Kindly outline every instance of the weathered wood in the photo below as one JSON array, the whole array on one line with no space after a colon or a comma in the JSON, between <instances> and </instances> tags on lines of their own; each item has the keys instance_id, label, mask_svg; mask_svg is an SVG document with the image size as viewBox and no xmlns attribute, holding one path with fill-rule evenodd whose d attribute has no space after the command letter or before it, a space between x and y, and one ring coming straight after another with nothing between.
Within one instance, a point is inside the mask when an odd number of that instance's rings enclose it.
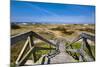
<instances>
[{"instance_id":1,"label":"weathered wood","mask_svg":"<svg viewBox=\"0 0 100 67\"><path fill-rule=\"evenodd\" d=\"M25 33L24 33L16 35L17 36L12 36L11 39L11 45L12 45L18 42L19 41L21 41L27 39L28 36L32 35L32 31L30 31Z\"/></svg>"},{"instance_id":2,"label":"weathered wood","mask_svg":"<svg viewBox=\"0 0 100 67\"><path fill-rule=\"evenodd\" d=\"M45 59L46 57L45 55L42 59L41 64L44 64L45 63Z\"/></svg>"},{"instance_id":3,"label":"weathered wood","mask_svg":"<svg viewBox=\"0 0 100 67\"><path fill-rule=\"evenodd\" d=\"M95 36L89 34L83 33L80 35L82 38L90 39L88 40L95 41Z\"/></svg>"},{"instance_id":4,"label":"weathered wood","mask_svg":"<svg viewBox=\"0 0 100 67\"><path fill-rule=\"evenodd\" d=\"M73 52L79 53L79 50L77 49L67 49L65 50L75 53Z\"/></svg>"},{"instance_id":5,"label":"weathered wood","mask_svg":"<svg viewBox=\"0 0 100 67\"><path fill-rule=\"evenodd\" d=\"M37 38L43 41L48 43L49 44L54 46L57 46L56 45L43 37L39 35L37 33L30 31L29 32L23 33L22 34L18 34L18 35L14 36L11 37L11 45L12 45L18 42L19 41L27 39L24 46L22 49L16 61L16 63L17 65L24 65L30 55L32 56L32 60L33 60L33 62L36 62L36 55L35 55L35 52L36 50L55 50L55 48L43 48L43 47L39 47L39 48L36 47L36 48L34 47L34 42L32 37L34 36L35 38ZM29 46L30 47L29 51L25 54L25 49ZM28 39L27 38L28 38ZM51 47L51 46L50 46ZM33 49L34 48L34 49ZM25 55L24 54L25 54Z\"/></svg>"},{"instance_id":6,"label":"weathered wood","mask_svg":"<svg viewBox=\"0 0 100 67\"><path fill-rule=\"evenodd\" d=\"M87 55L87 54L84 50L80 50L80 54L84 62L85 61L89 61L87 62L92 61L94 61L92 60L94 59Z\"/></svg>"},{"instance_id":7,"label":"weathered wood","mask_svg":"<svg viewBox=\"0 0 100 67\"><path fill-rule=\"evenodd\" d=\"M80 61L91 61L95 60L95 59L92 53L90 46L87 41L87 39L88 39L95 42L95 36L90 35L85 33L83 33L81 34L68 45L67 48L70 46L71 48L71 45L81 39L83 39L83 42L80 49L78 50L72 49L74 48L68 49L66 50L68 51L75 52L76 53L80 53L79 60ZM87 47L89 54L88 54L82 49L86 49Z\"/></svg>"},{"instance_id":8,"label":"weathered wood","mask_svg":"<svg viewBox=\"0 0 100 67\"><path fill-rule=\"evenodd\" d=\"M45 60L45 55L42 55L39 59L39 60L35 62L37 63L33 63L36 65L39 64L43 64Z\"/></svg>"},{"instance_id":9,"label":"weathered wood","mask_svg":"<svg viewBox=\"0 0 100 67\"><path fill-rule=\"evenodd\" d=\"M83 62L82 56L80 55L79 57L79 61L82 62Z\"/></svg>"},{"instance_id":10,"label":"weathered wood","mask_svg":"<svg viewBox=\"0 0 100 67\"><path fill-rule=\"evenodd\" d=\"M66 48L71 47L72 44L80 40L82 38L79 36L77 36L73 41L66 46Z\"/></svg>"},{"instance_id":11,"label":"weathered wood","mask_svg":"<svg viewBox=\"0 0 100 67\"><path fill-rule=\"evenodd\" d=\"M56 48L49 48L39 47L35 47L36 50L56 50Z\"/></svg>"},{"instance_id":12,"label":"weathered wood","mask_svg":"<svg viewBox=\"0 0 100 67\"><path fill-rule=\"evenodd\" d=\"M41 65L42 64L49 64L50 62L50 60L48 59L51 59L46 56L46 54L43 58Z\"/></svg>"},{"instance_id":13,"label":"weathered wood","mask_svg":"<svg viewBox=\"0 0 100 67\"><path fill-rule=\"evenodd\" d=\"M95 36L84 33L83 33L78 36L69 44L68 45L66 48L67 48L74 43L78 41L83 38L85 38L95 42Z\"/></svg>"},{"instance_id":14,"label":"weathered wood","mask_svg":"<svg viewBox=\"0 0 100 67\"><path fill-rule=\"evenodd\" d=\"M32 47L24 56L19 62L17 65L19 66L23 66L24 65L31 54L33 51L34 53L34 47Z\"/></svg>"},{"instance_id":15,"label":"weathered wood","mask_svg":"<svg viewBox=\"0 0 100 67\"><path fill-rule=\"evenodd\" d=\"M49 62L49 58L47 56L49 55L42 55L39 60L35 63L34 62L35 65L40 64L48 64Z\"/></svg>"},{"instance_id":16,"label":"weathered wood","mask_svg":"<svg viewBox=\"0 0 100 67\"><path fill-rule=\"evenodd\" d=\"M27 39L24 46L23 47L19 55L18 56L17 61L16 59L16 64L18 64L18 63L21 59L23 56L23 54L26 52L24 52L27 47L29 42L28 39Z\"/></svg>"},{"instance_id":17,"label":"weathered wood","mask_svg":"<svg viewBox=\"0 0 100 67\"><path fill-rule=\"evenodd\" d=\"M57 45L52 42L51 42L38 34L34 32L30 31L31 32L27 32L16 36L13 36L11 39L11 45L17 43L19 41L27 39L28 36L28 39L25 44L20 54L19 55L18 59L16 60L16 64L20 65L24 65L28 59L31 54L33 62L34 64L36 62L36 58L35 51L38 50L58 50L59 48L58 44L60 43L60 40L57 44ZM88 55L87 54L83 49L83 44L80 49L76 49L78 50L71 48L73 49L67 49L67 51L75 52L76 53L80 53L79 60L80 61L93 61L94 60L92 55L92 53L90 49L90 46L88 44L86 39L88 39L92 41L95 41L95 37L94 36L83 33L82 34L78 36L75 40L71 41L73 42L68 45L69 46L70 46L74 43L83 38L84 43L88 49L90 53L90 54L92 57L91 57ZM37 38L49 44L50 44L50 48L39 47L35 47L34 44L33 37L32 39L33 35L36 39ZM48 58L46 56L42 57L41 65L43 62L43 64L47 63L45 61L45 58L48 62ZM28 45L29 45L30 48L28 52L23 56L25 50ZM57 48L51 48L51 45L55 46ZM63 52L65 51L60 50ZM62 54L61 55L62 57Z\"/></svg>"},{"instance_id":18,"label":"weathered wood","mask_svg":"<svg viewBox=\"0 0 100 67\"><path fill-rule=\"evenodd\" d=\"M88 43L86 38L83 38L84 45L87 47L84 49L88 49L89 55L89 56L95 60L95 59L92 53L90 45Z\"/></svg>"},{"instance_id":19,"label":"weathered wood","mask_svg":"<svg viewBox=\"0 0 100 67\"><path fill-rule=\"evenodd\" d=\"M19 41L27 39L28 36L33 36L45 42L46 42L51 45L56 46L56 45L43 37L36 33L32 31L30 31L25 33L24 33L16 35L17 36L12 36L11 39L11 45L12 45L18 42Z\"/></svg>"},{"instance_id":20,"label":"weathered wood","mask_svg":"<svg viewBox=\"0 0 100 67\"><path fill-rule=\"evenodd\" d=\"M29 43L30 48L35 47L34 44L33 39L31 34L29 37L28 35ZM37 62L36 61L36 59L35 50L31 55L33 63Z\"/></svg>"},{"instance_id":21,"label":"weathered wood","mask_svg":"<svg viewBox=\"0 0 100 67\"><path fill-rule=\"evenodd\" d=\"M32 35L37 38L43 41L48 43L49 44L53 46L57 46L56 45L43 37L34 32L32 32L33 34Z\"/></svg>"}]
</instances>

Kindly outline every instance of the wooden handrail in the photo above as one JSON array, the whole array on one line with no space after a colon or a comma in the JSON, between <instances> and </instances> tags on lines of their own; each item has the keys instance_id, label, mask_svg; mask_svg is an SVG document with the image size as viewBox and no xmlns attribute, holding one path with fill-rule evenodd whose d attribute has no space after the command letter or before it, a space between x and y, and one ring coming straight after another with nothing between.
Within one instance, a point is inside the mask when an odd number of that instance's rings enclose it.
<instances>
[{"instance_id":1,"label":"wooden handrail","mask_svg":"<svg viewBox=\"0 0 100 67\"><path fill-rule=\"evenodd\" d=\"M88 39L95 42L95 36L89 34L83 33L81 34L70 43L66 48L73 44L74 43L80 40L81 39L85 39L83 38Z\"/></svg>"},{"instance_id":2,"label":"wooden handrail","mask_svg":"<svg viewBox=\"0 0 100 67\"><path fill-rule=\"evenodd\" d=\"M27 39L28 36L32 35L32 31L27 32L23 33L22 33L11 37L11 45L12 45L18 42L19 41L21 41Z\"/></svg>"},{"instance_id":3,"label":"wooden handrail","mask_svg":"<svg viewBox=\"0 0 100 67\"><path fill-rule=\"evenodd\" d=\"M95 36L93 35L88 34L84 33L83 32L80 36L81 38L85 38L91 40L91 41L95 41Z\"/></svg>"},{"instance_id":4,"label":"wooden handrail","mask_svg":"<svg viewBox=\"0 0 100 67\"><path fill-rule=\"evenodd\" d=\"M87 39L91 40L91 41L95 42L95 36L84 33L81 34L77 37L66 47L67 49L66 50L71 52L80 53L80 57L81 55L83 57L83 61L91 61L95 60L95 58L92 53L90 46L88 43ZM68 47L69 47L74 43L80 40L81 38L82 40L82 44L80 49L68 49ZM90 54L86 55L86 51L85 53L84 49L87 49L89 53ZM84 46L86 47L83 47Z\"/></svg>"},{"instance_id":5,"label":"wooden handrail","mask_svg":"<svg viewBox=\"0 0 100 67\"><path fill-rule=\"evenodd\" d=\"M32 35L37 38L41 40L50 44L50 45L57 46L55 44L46 39L40 35L34 32L32 32Z\"/></svg>"},{"instance_id":6,"label":"wooden handrail","mask_svg":"<svg viewBox=\"0 0 100 67\"><path fill-rule=\"evenodd\" d=\"M49 44L48 44L56 47L56 44L52 43L52 42L46 39L40 35L32 31L26 32L21 34L18 34L18 35L14 36L11 37L11 44L13 46L13 44L17 43L18 42L23 40L26 40L25 44L24 44L24 47L22 49L16 61L16 63L17 65L24 65L30 55L32 53L32 60L34 60L33 62L35 63L36 62L36 55L35 55L35 52L36 50L56 50L56 48L43 48L43 47L34 47L34 40L33 40L33 37L37 38L38 39L42 40L43 41ZM30 50L25 55L23 55L25 50L27 48L28 45L30 47ZM35 48L33 49L33 48ZM34 51L33 51L34 50ZM33 52L33 53L32 52Z\"/></svg>"},{"instance_id":7,"label":"wooden handrail","mask_svg":"<svg viewBox=\"0 0 100 67\"><path fill-rule=\"evenodd\" d=\"M32 31L28 31L30 32L24 32L26 33L19 34L15 36L12 36L11 39L11 45L12 45L18 42L19 41L27 39L28 36L32 36L41 40L50 44L50 45L57 46L55 44L46 39L40 35Z\"/></svg>"}]
</instances>

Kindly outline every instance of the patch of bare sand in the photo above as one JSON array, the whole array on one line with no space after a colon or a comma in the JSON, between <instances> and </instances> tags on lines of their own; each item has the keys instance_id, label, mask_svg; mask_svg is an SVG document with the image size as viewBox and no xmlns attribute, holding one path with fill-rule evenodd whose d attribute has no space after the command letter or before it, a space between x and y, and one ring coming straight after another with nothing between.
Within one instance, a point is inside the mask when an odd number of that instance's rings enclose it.
<instances>
[{"instance_id":1,"label":"patch of bare sand","mask_svg":"<svg viewBox=\"0 0 100 67\"><path fill-rule=\"evenodd\" d=\"M53 33L56 38L58 38L62 36L62 35L61 31L49 31Z\"/></svg>"}]
</instances>

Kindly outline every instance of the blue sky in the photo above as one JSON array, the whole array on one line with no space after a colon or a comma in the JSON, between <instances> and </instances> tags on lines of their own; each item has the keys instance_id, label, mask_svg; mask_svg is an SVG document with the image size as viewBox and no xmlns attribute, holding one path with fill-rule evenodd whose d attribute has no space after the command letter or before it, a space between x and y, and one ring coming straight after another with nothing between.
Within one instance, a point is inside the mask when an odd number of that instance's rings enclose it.
<instances>
[{"instance_id":1,"label":"blue sky","mask_svg":"<svg viewBox=\"0 0 100 67\"><path fill-rule=\"evenodd\" d=\"M95 23L95 6L86 6L80 5L64 4L53 4L55 3L51 4L49 3L33 2L28 2L22 1L24 2L20 1L12 1L11 4L11 22L34 22L49 23L61 23L62 25L62 23L66 24L64 23L69 24L74 24L74 23L78 24L82 24L86 23L93 24Z\"/></svg>"}]
</instances>

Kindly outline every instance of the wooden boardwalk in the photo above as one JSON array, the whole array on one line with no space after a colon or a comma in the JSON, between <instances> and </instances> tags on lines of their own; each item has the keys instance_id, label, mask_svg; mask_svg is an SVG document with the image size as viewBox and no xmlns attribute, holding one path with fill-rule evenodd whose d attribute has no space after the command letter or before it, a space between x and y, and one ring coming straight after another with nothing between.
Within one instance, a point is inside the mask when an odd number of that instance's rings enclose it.
<instances>
[{"instance_id":1,"label":"wooden boardwalk","mask_svg":"<svg viewBox=\"0 0 100 67\"><path fill-rule=\"evenodd\" d=\"M27 39L26 40L26 41L22 49L15 62L16 64L16 66L32 65L43 64L53 64L62 63L79 62L77 61L73 58L73 57L69 55L66 51L70 51L73 52L73 51L80 54L79 58L78 56L80 62L81 61L94 61L95 59L95 58L92 53L90 46L88 43L87 39L92 41L95 42L95 36L94 36L87 34L83 33L81 34L69 44L66 46L65 45L68 41L64 38L60 37L55 40L48 40L43 37L32 31L24 33L23 33L19 35L17 35L11 38L11 44L13 47L13 44L17 43L19 41ZM35 41L33 40L33 36L34 37L43 41L49 44L50 45L54 46L53 48L49 47L51 48L36 47L33 45L35 45ZM52 51L48 54L44 55L41 56L39 60L36 60L36 50L50 50ZM74 43L80 40L81 38L83 42L82 41L81 48L79 49L71 49L67 48L69 47ZM86 51L84 49L87 49L89 53L90 54L86 53ZM29 49L26 53L26 48L29 47ZM29 58L31 55L32 59L30 61ZM37 42L39 42L38 40Z\"/></svg>"},{"instance_id":2,"label":"wooden boardwalk","mask_svg":"<svg viewBox=\"0 0 100 67\"><path fill-rule=\"evenodd\" d=\"M75 62L75 61L72 56L70 56L67 52L66 54L66 50L65 43L62 41L59 42L59 47L60 53L54 57L50 59L50 61L51 59L50 64L54 64L55 62L55 64L58 63L64 63Z\"/></svg>"},{"instance_id":3,"label":"wooden boardwalk","mask_svg":"<svg viewBox=\"0 0 100 67\"><path fill-rule=\"evenodd\" d=\"M58 47L59 45L59 50L60 52L51 58L50 57L50 62L49 63L51 64L64 63L76 62L76 60L74 60L74 58L67 53L66 54L66 49L65 42L64 42L60 40L59 41ZM41 62L36 63L38 64L33 64L32 61L33 60L28 60L26 63L26 65L36 65L41 64ZM54 42L53 40L52 42ZM60 39L61 39L61 38L60 37Z\"/></svg>"}]
</instances>

